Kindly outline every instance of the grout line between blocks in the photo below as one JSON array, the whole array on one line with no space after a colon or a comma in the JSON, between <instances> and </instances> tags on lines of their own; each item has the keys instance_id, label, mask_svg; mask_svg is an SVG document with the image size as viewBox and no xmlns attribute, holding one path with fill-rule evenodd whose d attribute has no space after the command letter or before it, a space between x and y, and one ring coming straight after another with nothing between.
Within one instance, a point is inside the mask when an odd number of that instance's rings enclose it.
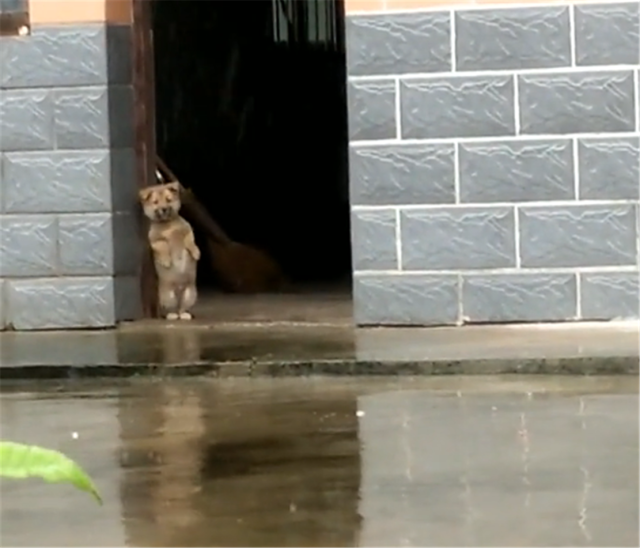
<instances>
[{"instance_id":1,"label":"grout line between blocks","mask_svg":"<svg viewBox=\"0 0 640 548\"><path fill-rule=\"evenodd\" d=\"M516 269L521 269L520 243L520 232L519 213L519 209L517 205L514 208L514 235L515 249Z\"/></svg>"},{"instance_id":2,"label":"grout line between blocks","mask_svg":"<svg viewBox=\"0 0 640 548\"><path fill-rule=\"evenodd\" d=\"M410 204L376 205L351 205L353 211L364 211L387 210L397 208L407 211L416 210L447 210L456 209L462 211L466 209L488 209L512 207L524 207L528 208L565 206L570 207L614 206L634 206L638 204L638 199L582 200L578 202L573 198L569 200L535 201L505 202L474 202L457 204L453 203Z\"/></svg>"},{"instance_id":3,"label":"grout line between blocks","mask_svg":"<svg viewBox=\"0 0 640 548\"><path fill-rule=\"evenodd\" d=\"M582 318L582 314L581 291L581 280L580 273L576 271L575 275L576 283L576 294L577 298L576 305L576 319L579 320Z\"/></svg>"},{"instance_id":4,"label":"grout line between blocks","mask_svg":"<svg viewBox=\"0 0 640 548\"><path fill-rule=\"evenodd\" d=\"M515 135L518 136L520 135L520 116L519 93L519 79L518 75L514 74L513 76L514 88L514 117Z\"/></svg>"},{"instance_id":5,"label":"grout line between blocks","mask_svg":"<svg viewBox=\"0 0 640 548\"><path fill-rule=\"evenodd\" d=\"M575 13L574 6L570 4L569 7L569 25L570 47L570 51L571 67L574 68L576 67L576 43L575 20Z\"/></svg>"},{"instance_id":6,"label":"grout line between blocks","mask_svg":"<svg viewBox=\"0 0 640 548\"><path fill-rule=\"evenodd\" d=\"M554 141L566 141L572 138L597 139L636 137L637 131L628 131L626 132L609 132L587 133L555 134L521 135L518 136L512 135L485 137L461 137L439 138L409 139L400 139L394 138L388 139L366 140L354 140L350 141L350 147L354 148L361 147L369 147L395 145L401 146L420 145L430 145L451 144L456 142L474 144L480 145L486 143L490 144L499 143L522 142L533 142L553 140ZM31 154L29 152L20 154Z\"/></svg>"},{"instance_id":7,"label":"grout line between blocks","mask_svg":"<svg viewBox=\"0 0 640 548\"><path fill-rule=\"evenodd\" d=\"M400 85L400 79L396 77L395 82L395 107L396 129L396 137L398 140L402 140L401 110Z\"/></svg>"},{"instance_id":8,"label":"grout line between blocks","mask_svg":"<svg viewBox=\"0 0 640 548\"><path fill-rule=\"evenodd\" d=\"M398 78L408 82L415 80L433 80L470 78L505 77L515 75L526 75L547 77L552 76L565 76L569 74L578 75L584 73L592 74L635 71L638 65L622 64L612 65L584 66L574 67L568 66L545 68L511 69L471 70L455 71L394 73L367 75L348 75L348 82L387 81Z\"/></svg>"},{"instance_id":9,"label":"grout line between blocks","mask_svg":"<svg viewBox=\"0 0 640 548\"><path fill-rule=\"evenodd\" d=\"M396 222L395 231L395 238L397 262L397 267L398 271L402 271L402 255L401 232L401 223L400 208L395 208L395 224Z\"/></svg>"},{"instance_id":10,"label":"grout line between blocks","mask_svg":"<svg viewBox=\"0 0 640 548\"><path fill-rule=\"evenodd\" d=\"M461 203L460 186L460 176L459 153L459 149L460 145L457 141L454 145L454 186L455 204L459 205Z\"/></svg>"},{"instance_id":11,"label":"grout line between blocks","mask_svg":"<svg viewBox=\"0 0 640 548\"><path fill-rule=\"evenodd\" d=\"M636 216L637 214L636 221L636 266L640 269L640 209L640 205L636 205ZM638 271L639 281L640 283L640 270ZM640 308L640 301L639 306Z\"/></svg>"},{"instance_id":12,"label":"grout line between blocks","mask_svg":"<svg viewBox=\"0 0 640 548\"><path fill-rule=\"evenodd\" d=\"M579 154L578 139L573 137L572 142L572 151L574 174L574 196L575 200L580 200L580 181L579 158Z\"/></svg>"},{"instance_id":13,"label":"grout line between blocks","mask_svg":"<svg viewBox=\"0 0 640 548\"><path fill-rule=\"evenodd\" d=\"M574 274L577 272L581 274L632 273L640 273L638 265L628 265L626 266L601 266L579 267L517 267L481 269L437 269L431 270L427 269L421 270L416 269L400 271L396 269L362 270L356 270L355 274L364 276L373 275L388 276L401 275L409 277L414 276L454 276L452 275L471 276L516 275L520 276L535 275L559 275Z\"/></svg>"},{"instance_id":14,"label":"grout line between blocks","mask_svg":"<svg viewBox=\"0 0 640 548\"><path fill-rule=\"evenodd\" d=\"M636 122L636 132L640 132L640 69L637 68L634 74L635 92L635 100Z\"/></svg>"}]
</instances>

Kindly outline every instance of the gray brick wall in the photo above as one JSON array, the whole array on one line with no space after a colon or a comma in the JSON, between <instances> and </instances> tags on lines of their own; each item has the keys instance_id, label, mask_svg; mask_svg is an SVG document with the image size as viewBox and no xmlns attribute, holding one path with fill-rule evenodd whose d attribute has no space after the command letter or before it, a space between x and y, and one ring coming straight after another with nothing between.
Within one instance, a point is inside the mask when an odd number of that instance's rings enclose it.
<instances>
[{"instance_id":1,"label":"gray brick wall","mask_svg":"<svg viewBox=\"0 0 640 548\"><path fill-rule=\"evenodd\" d=\"M30 37L0 37L0 329L11 328L20 330L112 326L118 321L137 317L140 304L137 275L140 251L135 214L136 195L130 27L98 25L35 27Z\"/></svg>"},{"instance_id":2,"label":"gray brick wall","mask_svg":"<svg viewBox=\"0 0 640 548\"><path fill-rule=\"evenodd\" d=\"M347 23L350 159L355 316L357 324L403 325L538 321L638 319L640 305L639 258L640 138L639 77L640 59L640 2L402 12L348 15Z\"/></svg>"}]
</instances>

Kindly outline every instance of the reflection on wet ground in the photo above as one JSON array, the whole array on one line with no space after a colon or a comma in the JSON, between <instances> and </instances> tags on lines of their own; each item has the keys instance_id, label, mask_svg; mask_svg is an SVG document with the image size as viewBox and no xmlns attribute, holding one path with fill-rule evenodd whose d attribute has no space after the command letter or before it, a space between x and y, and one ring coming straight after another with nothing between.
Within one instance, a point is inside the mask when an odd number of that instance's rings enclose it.
<instances>
[{"instance_id":1,"label":"reflection on wet ground","mask_svg":"<svg viewBox=\"0 0 640 548\"><path fill-rule=\"evenodd\" d=\"M638 546L638 381L636 377L598 378L546 377L478 377L353 379L349 378L134 380L130 381L2 384L0 423L2 439L37 443L62 450L79 460L94 477L106 501L102 508L68 486L48 486L36 481L2 481L0 544L10 546L587 546Z\"/></svg>"}]
</instances>

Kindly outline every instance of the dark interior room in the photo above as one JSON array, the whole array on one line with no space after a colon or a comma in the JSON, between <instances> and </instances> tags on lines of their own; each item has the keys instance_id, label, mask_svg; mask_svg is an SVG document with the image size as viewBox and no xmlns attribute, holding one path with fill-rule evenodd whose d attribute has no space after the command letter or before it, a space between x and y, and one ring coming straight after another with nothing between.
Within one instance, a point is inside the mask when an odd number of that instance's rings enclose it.
<instances>
[{"instance_id":1,"label":"dark interior room","mask_svg":"<svg viewBox=\"0 0 640 548\"><path fill-rule=\"evenodd\" d=\"M192 191L211 216L233 240L264 250L282 269L289 283L280 293L306 293L336 291L350 294L351 262L348 187L348 148L343 4L338 0L251 0L245 1L153 0L153 24L157 152L184 186ZM198 283L201 295L218 295L225 290L211 264L211 252L203 242L206 236L197 225L193 226L203 254L198 271Z\"/></svg>"}]
</instances>

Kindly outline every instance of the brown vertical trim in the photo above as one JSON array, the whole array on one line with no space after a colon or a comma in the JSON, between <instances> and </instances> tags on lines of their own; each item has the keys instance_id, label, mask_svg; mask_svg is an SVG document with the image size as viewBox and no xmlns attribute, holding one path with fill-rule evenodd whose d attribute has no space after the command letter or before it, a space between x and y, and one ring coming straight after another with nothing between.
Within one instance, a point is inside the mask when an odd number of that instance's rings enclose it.
<instances>
[{"instance_id":1,"label":"brown vertical trim","mask_svg":"<svg viewBox=\"0 0 640 548\"><path fill-rule=\"evenodd\" d=\"M107 22L115 24L132 24L132 0L105 0L105 18Z\"/></svg>"},{"instance_id":2,"label":"brown vertical trim","mask_svg":"<svg viewBox=\"0 0 640 548\"><path fill-rule=\"evenodd\" d=\"M155 110L152 25L151 14L151 0L133 0L133 42L135 114L137 177L139 187L143 188L155 183L155 158L156 154L155 131ZM143 256L140 273L141 293L143 313L145 318L154 318L158 316L157 280L150 249L147 243L147 222L142 222L143 231L142 235L145 252Z\"/></svg>"},{"instance_id":3,"label":"brown vertical trim","mask_svg":"<svg viewBox=\"0 0 640 548\"><path fill-rule=\"evenodd\" d=\"M29 5L27 0L19 0L18 5L4 6L0 6L0 36L24 36L30 33L30 18Z\"/></svg>"}]
</instances>

